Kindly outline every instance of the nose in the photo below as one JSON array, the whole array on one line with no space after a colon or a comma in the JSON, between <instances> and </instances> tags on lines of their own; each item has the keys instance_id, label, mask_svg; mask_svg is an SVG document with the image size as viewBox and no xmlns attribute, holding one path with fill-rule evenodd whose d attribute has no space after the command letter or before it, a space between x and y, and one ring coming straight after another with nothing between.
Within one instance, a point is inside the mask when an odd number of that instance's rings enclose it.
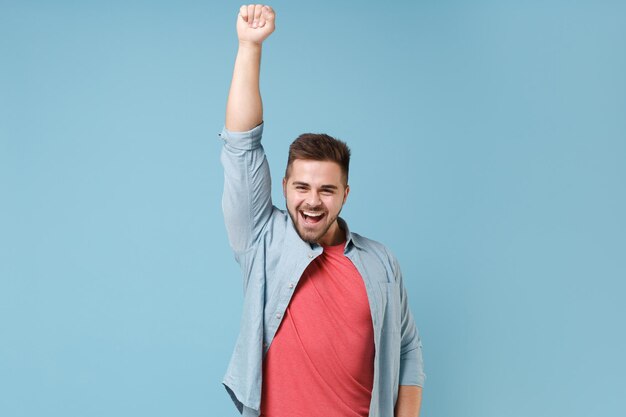
<instances>
[{"instance_id":1,"label":"nose","mask_svg":"<svg viewBox=\"0 0 626 417\"><path fill-rule=\"evenodd\" d=\"M320 200L319 195L317 192L311 191L307 196L306 200L305 200L307 205L313 208L317 207L321 205L321 198Z\"/></svg>"}]
</instances>

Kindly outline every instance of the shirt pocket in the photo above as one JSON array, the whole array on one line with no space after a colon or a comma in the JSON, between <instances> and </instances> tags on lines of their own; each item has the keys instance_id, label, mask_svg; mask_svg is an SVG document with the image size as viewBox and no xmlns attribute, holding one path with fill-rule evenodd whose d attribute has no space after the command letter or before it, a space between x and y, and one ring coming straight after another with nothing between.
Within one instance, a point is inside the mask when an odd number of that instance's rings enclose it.
<instances>
[{"instance_id":1,"label":"shirt pocket","mask_svg":"<svg viewBox=\"0 0 626 417\"><path fill-rule=\"evenodd\" d=\"M382 331L388 333L399 333L401 326L401 307L400 288L398 283L392 282L379 282L383 300L382 307L383 305L382 314Z\"/></svg>"}]
</instances>

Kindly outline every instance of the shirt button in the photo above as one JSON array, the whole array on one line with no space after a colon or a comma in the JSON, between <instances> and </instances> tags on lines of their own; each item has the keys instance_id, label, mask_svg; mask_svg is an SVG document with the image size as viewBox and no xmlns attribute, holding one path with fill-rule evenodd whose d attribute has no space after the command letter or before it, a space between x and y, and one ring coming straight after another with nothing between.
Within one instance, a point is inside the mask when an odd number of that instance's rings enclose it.
<instances>
[{"instance_id":1,"label":"shirt button","mask_svg":"<svg viewBox=\"0 0 626 417\"><path fill-rule=\"evenodd\" d=\"M313 252L312 254L311 252L308 256L309 258L313 258L314 256Z\"/></svg>"},{"instance_id":2,"label":"shirt button","mask_svg":"<svg viewBox=\"0 0 626 417\"><path fill-rule=\"evenodd\" d=\"M293 283L289 283L288 287L291 289L295 288L294 287L294 284Z\"/></svg>"},{"instance_id":3,"label":"shirt button","mask_svg":"<svg viewBox=\"0 0 626 417\"><path fill-rule=\"evenodd\" d=\"M275 316L276 319L280 319L281 317L281 316L278 312Z\"/></svg>"}]
</instances>

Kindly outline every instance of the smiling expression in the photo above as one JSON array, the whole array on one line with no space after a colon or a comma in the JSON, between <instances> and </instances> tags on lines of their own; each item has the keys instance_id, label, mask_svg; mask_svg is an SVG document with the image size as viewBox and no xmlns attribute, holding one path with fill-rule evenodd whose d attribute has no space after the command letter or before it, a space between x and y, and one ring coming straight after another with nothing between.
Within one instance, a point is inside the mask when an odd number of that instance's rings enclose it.
<instances>
[{"instance_id":1,"label":"smiling expression","mask_svg":"<svg viewBox=\"0 0 626 417\"><path fill-rule=\"evenodd\" d=\"M335 162L297 159L292 162L289 172L289 176L283 179L283 190L286 200L287 209L300 237L307 242L325 245L333 245L341 243L345 238L345 234L338 225L337 219L349 192L349 187L345 181L340 165Z\"/></svg>"}]
</instances>

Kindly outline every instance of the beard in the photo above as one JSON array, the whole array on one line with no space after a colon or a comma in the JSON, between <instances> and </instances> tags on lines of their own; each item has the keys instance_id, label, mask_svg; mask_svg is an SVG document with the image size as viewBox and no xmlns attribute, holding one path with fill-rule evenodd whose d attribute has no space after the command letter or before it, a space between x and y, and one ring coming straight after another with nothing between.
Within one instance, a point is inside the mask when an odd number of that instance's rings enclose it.
<instances>
[{"instance_id":1,"label":"beard","mask_svg":"<svg viewBox=\"0 0 626 417\"><path fill-rule=\"evenodd\" d=\"M287 211L293 223L297 233L302 240L308 243L313 243L317 244L326 234L329 230L336 222L341 210L334 216L330 216L327 210L323 209L324 214L320 222L325 222L325 225L319 225L320 227L313 230L307 228L302 225L302 218L300 212L301 209L291 209L286 202ZM311 210L312 211L320 211L319 209Z\"/></svg>"}]
</instances>

